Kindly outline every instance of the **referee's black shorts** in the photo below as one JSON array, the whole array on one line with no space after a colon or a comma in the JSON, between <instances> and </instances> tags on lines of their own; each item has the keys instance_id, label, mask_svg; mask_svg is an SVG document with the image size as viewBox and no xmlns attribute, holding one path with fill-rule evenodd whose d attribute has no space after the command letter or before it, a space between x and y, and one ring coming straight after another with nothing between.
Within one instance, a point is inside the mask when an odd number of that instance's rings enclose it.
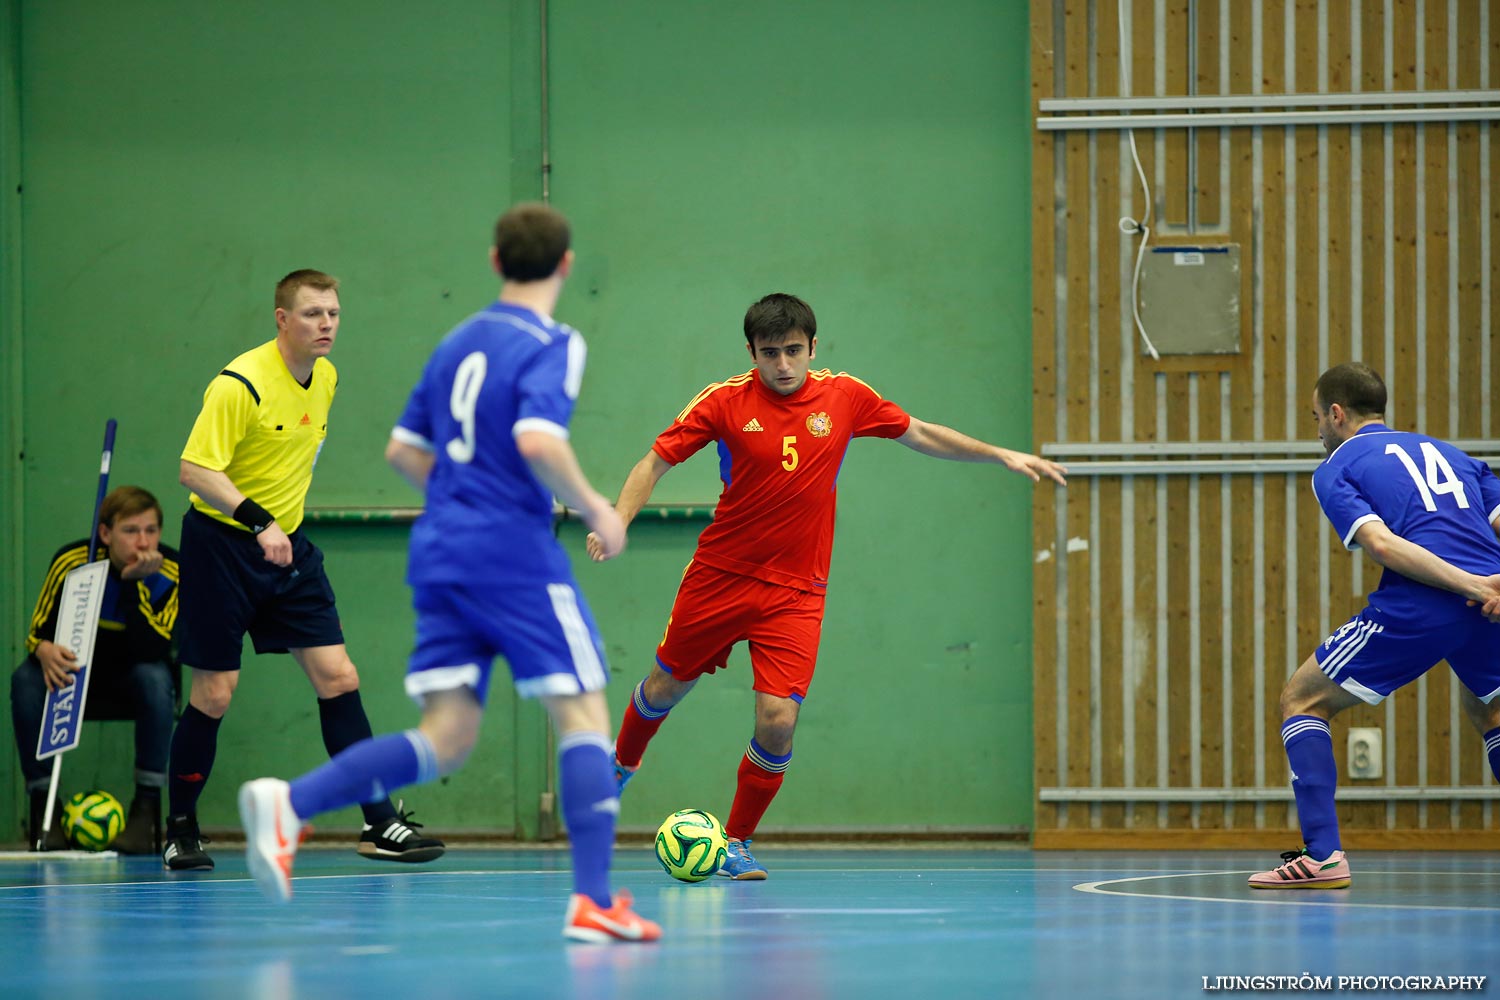
<instances>
[{"instance_id":1,"label":"referee's black shorts","mask_svg":"<svg viewBox=\"0 0 1500 1000\"><path fill-rule=\"evenodd\" d=\"M266 561L259 543L250 531L226 525L190 508L183 519L179 549L180 585L177 631L180 661L191 668L213 671L240 670L243 638L248 631L256 653L281 653L290 649L344 644L333 590L324 570L322 553L299 529L289 536L293 547L293 565L285 568Z\"/></svg>"}]
</instances>

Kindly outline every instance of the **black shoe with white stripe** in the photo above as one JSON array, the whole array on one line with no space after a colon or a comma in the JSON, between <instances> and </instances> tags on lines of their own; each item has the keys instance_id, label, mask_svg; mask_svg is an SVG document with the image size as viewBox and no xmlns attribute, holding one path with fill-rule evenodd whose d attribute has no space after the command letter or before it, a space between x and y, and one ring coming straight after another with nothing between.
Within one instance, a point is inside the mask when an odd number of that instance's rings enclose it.
<instances>
[{"instance_id":1,"label":"black shoe with white stripe","mask_svg":"<svg viewBox=\"0 0 1500 1000\"><path fill-rule=\"evenodd\" d=\"M165 848L163 852L164 867L173 871L194 870L211 870L215 867L212 859L203 849L201 844L209 839L202 836L195 817L191 816L168 817Z\"/></svg>"},{"instance_id":2,"label":"black shoe with white stripe","mask_svg":"<svg viewBox=\"0 0 1500 1000\"><path fill-rule=\"evenodd\" d=\"M400 808L405 803L398 803L397 815L377 826L365 825L357 849L359 853L372 859L414 863L431 861L441 856L446 848L442 840L417 833L423 825L410 820L412 813Z\"/></svg>"}]
</instances>

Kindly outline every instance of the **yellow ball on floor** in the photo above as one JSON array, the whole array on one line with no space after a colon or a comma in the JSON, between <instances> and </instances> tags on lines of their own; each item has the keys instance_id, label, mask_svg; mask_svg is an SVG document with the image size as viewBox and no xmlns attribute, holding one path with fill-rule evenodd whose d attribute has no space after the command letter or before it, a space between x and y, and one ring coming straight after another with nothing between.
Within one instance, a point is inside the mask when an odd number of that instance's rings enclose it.
<instances>
[{"instance_id":1,"label":"yellow ball on floor","mask_svg":"<svg viewBox=\"0 0 1500 1000\"><path fill-rule=\"evenodd\" d=\"M90 851L104 851L124 829L125 815L120 802L108 792L96 790L74 794L63 806L62 829L77 847Z\"/></svg>"},{"instance_id":2,"label":"yellow ball on floor","mask_svg":"<svg viewBox=\"0 0 1500 1000\"><path fill-rule=\"evenodd\" d=\"M698 882L714 874L724 862L727 852L727 839L723 826L715 816L702 809L686 809L674 813L661 824L656 835L655 854L663 869L674 878L684 882Z\"/></svg>"}]
</instances>

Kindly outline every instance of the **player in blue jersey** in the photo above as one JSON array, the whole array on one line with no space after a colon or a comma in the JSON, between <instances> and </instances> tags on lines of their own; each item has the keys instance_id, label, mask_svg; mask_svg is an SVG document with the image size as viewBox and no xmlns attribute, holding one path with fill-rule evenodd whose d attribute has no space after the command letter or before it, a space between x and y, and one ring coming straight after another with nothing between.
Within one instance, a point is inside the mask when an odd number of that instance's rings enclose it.
<instances>
[{"instance_id":1,"label":"player in blue jersey","mask_svg":"<svg viewBox=\"0 0 1500 1000\"><path fill-rule=\"evenodd\" d=\"M1336 768L1328 720L1357 703L1376 704L1444 659L1463 683L1462 701L1467 715L1484 738L1491 769L1500 777L1500 631L1491 619L1500 606L1500 482L1487 466L1445 442L1417 433L1391 430L1382 420L1388 394L1379 374L1364 364L1338 364L1321 375L1313 393L1313 414L1328 457L1313 474L1313 490L1344 546L1361 549L1385 570L1367 606L1327 638L1288 680L1280 699L1284 721L1281 733L1289 764L1305 849L1283 854L1283 864L1248 879L1252 888L1339 889L1350 885L1350 868L1341 847L1335 804Z\"/></svg>"},{"instance_id":2,"label":"player in blue jersey","mask_svg":"<svg viewBox=\"0 0 1500 1000\"><path fill-rule=\"evenodd\" d=\"M608 878L618 804L609 713L602 691L608 676L600 636L552 528L553 496L579 512L611 558L625 547L625 527L612 506L586 480L568 440L568 426L581 384L586 350L580 334L550 318L573 261L567 220L546 205L522 204L505 213L497 223L490 261L503 280L499 300L450 331L431 356L392 434L385 456L426 498L425 511L412 529L407 579L414 592L418 636L404 686L423 708L420 726L362 742L292 783L269 778L248 782L239 793L250 869L267 895L286 901L297 843L305 821L324 811L379 798L402 785L431 781L462 766L476 740L495 655L505 656L519 694L542 700L557 730L563 810L572 852L575 888L565 917L564 936L594 942L655 940L661 928L632 912L629 893L610 894Z\"/></svg>"}]
</instances>

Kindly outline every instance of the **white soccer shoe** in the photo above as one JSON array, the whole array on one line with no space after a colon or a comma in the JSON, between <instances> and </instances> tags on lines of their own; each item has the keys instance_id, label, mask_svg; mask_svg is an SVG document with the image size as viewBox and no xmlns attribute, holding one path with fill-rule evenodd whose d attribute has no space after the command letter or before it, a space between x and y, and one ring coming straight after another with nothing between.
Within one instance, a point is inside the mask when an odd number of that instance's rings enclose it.
<instances>
[{"instance_id":1,"label":"white soccer shoe","mask_svg":"<svg viewBox=\"0 0 1500 1000\"><path fill-rule=\"evenodd\" d=\"M244 783L239 794L239 810L246 837L246 857L248 869L263 893L275 902L288 902L292 894L291 875L293 864L304 826L291 807L288 782L272 778L263 778Z\"/></svg>"}]
</instances>

